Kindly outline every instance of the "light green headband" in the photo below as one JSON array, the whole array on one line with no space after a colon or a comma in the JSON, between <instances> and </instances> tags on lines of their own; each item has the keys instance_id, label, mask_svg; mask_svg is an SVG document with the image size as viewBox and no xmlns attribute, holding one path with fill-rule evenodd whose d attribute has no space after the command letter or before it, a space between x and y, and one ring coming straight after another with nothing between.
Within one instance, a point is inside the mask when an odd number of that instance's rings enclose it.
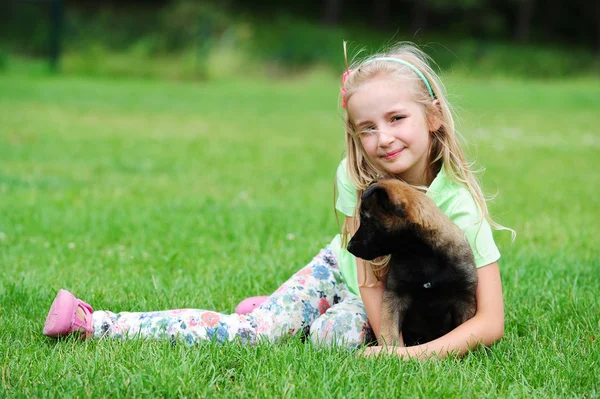
<instances>
[{"instance_id":1,"label":"light green headband","mask_svg":"<svg viewBox=\"0 0 600 399\"><path fill-rule=\"evenodd\" d=\"M432 89L430 84L424 74L417 68L412 64L408 62L398 58L390 57L376 57L378 58L370 59L364 63L367 64L376 61L390 61L399 63L404 65L410 68L419 76L426 86L432 99L435 101L436 97Z\"/></svg>"}]
</instances>

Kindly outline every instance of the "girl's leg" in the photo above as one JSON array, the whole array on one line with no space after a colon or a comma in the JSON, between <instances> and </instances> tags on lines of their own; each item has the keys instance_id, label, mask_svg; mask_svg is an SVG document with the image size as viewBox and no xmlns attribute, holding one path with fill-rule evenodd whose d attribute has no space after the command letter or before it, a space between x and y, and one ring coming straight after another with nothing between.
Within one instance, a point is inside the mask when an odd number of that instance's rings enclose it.
<instances>
[{"instance_id":1,"label":"girl's leg","mask_svg":"<svg viewBox=\"0 0 600 399\"><path fill-rule=\"evenodd\" d=\"M237 336L243 342L254 343L261 335L273 342L284 335L292 335L300 331L307 330L313 321L333 305L344 300L349 293L340 273L335 257L327 247L319 253L308 265L295 274L259 307L247 315L227 314L195 309L132 313L128 312L114 313L107 311L93 312L94 337L128 338L136 336L154 338L171 338L180 337L191 343L201 340L215 339L221 342L233 340Z\"/></svg>"},{"instance_id":2,"label":"girl's leg","mask_svg":"<svg viewBox=\"0 0 600 399\"><path fill-rule=\"evenodd\" d=\"M342 302L335 305L330 308L322 315L315 320L311 326L311 339L314 344L321 345L333 345L355 347L372 343L377 341L368 322L367 314L362 301L360 297L352 294L348 294L347 298Z\"/></svg>"}]
</instances>

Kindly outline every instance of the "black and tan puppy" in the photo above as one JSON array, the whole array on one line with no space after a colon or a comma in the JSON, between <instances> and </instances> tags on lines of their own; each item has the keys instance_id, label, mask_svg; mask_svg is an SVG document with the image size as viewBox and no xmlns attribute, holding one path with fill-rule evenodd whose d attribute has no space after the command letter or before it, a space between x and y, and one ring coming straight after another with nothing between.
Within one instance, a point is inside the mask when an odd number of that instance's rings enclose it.
<instances>
[{"instance_id":1,"label":"black and tan puppy","mask_svg":"<svg viewBox=\"0 0 600 399\"><path fill-rule=\"evenodd\" d=\"M406 347L427 342L440 337L474 316L476 309L475 293L477 285L477 274L472 251L462 231L423 193L396 179L385 179L371 184L361 196L360 225L348 245L348 251L362 259L371 260L384 255L391 255L386 287L383 298L379 344L398 345L401 333Z\"/></svg>"}]
</instances>

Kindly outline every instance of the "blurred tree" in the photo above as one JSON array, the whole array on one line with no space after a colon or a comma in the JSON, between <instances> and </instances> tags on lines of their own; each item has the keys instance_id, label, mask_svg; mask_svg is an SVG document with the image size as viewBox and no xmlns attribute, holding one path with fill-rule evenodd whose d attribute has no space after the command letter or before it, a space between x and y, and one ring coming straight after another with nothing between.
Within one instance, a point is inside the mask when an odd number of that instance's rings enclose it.
<instances>
[{"instance_id":1,"label":"blurred tree","mask_svg":"<svg viewBox=\"0 0 600 399\"><path fill-rule=\"evenodd\" d=\"M595 45L595 51L599 58L600 58L600 1L596 1L595 4L595 10L592 10L592 14L595 22L595 39L594 37Z\"/></svg>"},{"instance_id":2,"label":"blurred tree","mask_svg":"<svg viewBox=\"0 0 600 399\"><path fill-rule=\"evenodd\" d=\"M596 52L600 57L600 2L596 0L595 5L596 3L596 9L594 14L593 12L593 16L595 13L595 19L596 25L595 23L596 31L596 36L595 40L596 40L595 46Z\"/></svg>"},{"instance_id":3,"label":"blurred tree","mask_svg":"<svg viewBox=\"0 0 600 399\"><path fill-rule=\"evenodd\" d=\"M411 20L411 24L410 24L412 32L417 32L417 31L426 29L427 25L427 19L428 11L430 4L430 0L414 0L414 4L412 12Z\"/></svg>"},{"instance_id":4,"label":"blurred tree","mask_svg":"<svg viewBox=\"0 0 600 399\"><path fill-rule=\"evenodd\" d=\"M413 33L420 29L427 29L430 19L443 22L443 26L448 30L457 29L462 34L467 34L482 30L489 34L488 24L490 26L490 16L495 11L490 12L490 0L411 0L414 4L411 25ZM487 26L481 27L482 23Z\"/></svg>"},{"instance_id":5,"label":"blurred tree","mask_svg":"<svg viewBox=\"0 0 600 399\"><path fill-rule=\"evenodd\" d=\"M523 42L528 40L530 34L532 18L533 14L534 6L534 0L517 0L516 2L518 5L517 18L514 31L514 38L516 41Z\"/></svg>"},{"instance_id":6,"label":"blurred tree","mask_svg":"<svg viewBox=\"0 0 600 399\"><path fill-rule=\"evenodd\" d=\"M325 3L324 21L326 25L331 26L336 26L340 22L342 6L343 4L343 0L326 0Z\"/></svg>"},{"instance_id":7,"label":"blurred tree","mask_svg":"<svg viewBox=\"0 0 600 399\"><path fill-rule=\"evenodd\" d=\"M374 0L373 5L374 19L377 25L381 27L389 26L390 16L390 0Z\"/></svg>"},{"instance_id":8,"label":"blurred tree","mask_svg":"<svg viewBox=\"0 0 600 399\"><path fill-rule=\"evenodd\" d=\"M51 19L52 21L50 25L50 66L53 71L58 70L60 60L61 52L62 27L64 15L63 0L51 0Z\"/></svg>"}]
</instances>

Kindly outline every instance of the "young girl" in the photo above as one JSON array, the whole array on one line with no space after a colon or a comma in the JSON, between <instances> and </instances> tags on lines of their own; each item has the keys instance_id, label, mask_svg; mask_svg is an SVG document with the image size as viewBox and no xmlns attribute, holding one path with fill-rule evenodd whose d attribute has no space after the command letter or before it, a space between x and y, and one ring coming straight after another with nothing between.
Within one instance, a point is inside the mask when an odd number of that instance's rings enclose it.
<instances>
[{"instance_id":1,"label":"young girl","mask_svg":"<svg viewBox=\"0 0 600 399\"><path fill-rule=\"evenodd\" d=\"M426 358L433 355L443 357L452 352L463 354L479 344L491 345L502 337L504 328L504 312L498 261L500 255L493 241L491 226L502 228L491 220L481 191L469 168L458 141L450 108L441 82L428 64L425 54L411 44L402 44L388 52L372 56L345 71L341 99L346 112L347 158L340 163L336 175L337 197L336 208L346 216L343 235L339 235L306 266L294 275L268 298L251 298L244 302L254 302L259 305L246 314L225 315L210 311L191 309L139 313L96 311L67 291L60 290L52 305L43 330L47 336L60 336L83 332L85 337L131 338L135 337L182 338L190 343L208 339L254 343L262 337L274 341L282 337L302 333L316 343L355 346L372 342L379 333L382 297L385 286L385 260L369 264L353 257L344 247L358 226L357 212L360 195L370 182L379 177L394 177L425 190L441 210L463 230L473 250L478 268L477 311L474 317L447 334L429 343L411 347L368 347L364 354L390 353L407 358L413 357Z\"/></svg>"}]
</instances>

